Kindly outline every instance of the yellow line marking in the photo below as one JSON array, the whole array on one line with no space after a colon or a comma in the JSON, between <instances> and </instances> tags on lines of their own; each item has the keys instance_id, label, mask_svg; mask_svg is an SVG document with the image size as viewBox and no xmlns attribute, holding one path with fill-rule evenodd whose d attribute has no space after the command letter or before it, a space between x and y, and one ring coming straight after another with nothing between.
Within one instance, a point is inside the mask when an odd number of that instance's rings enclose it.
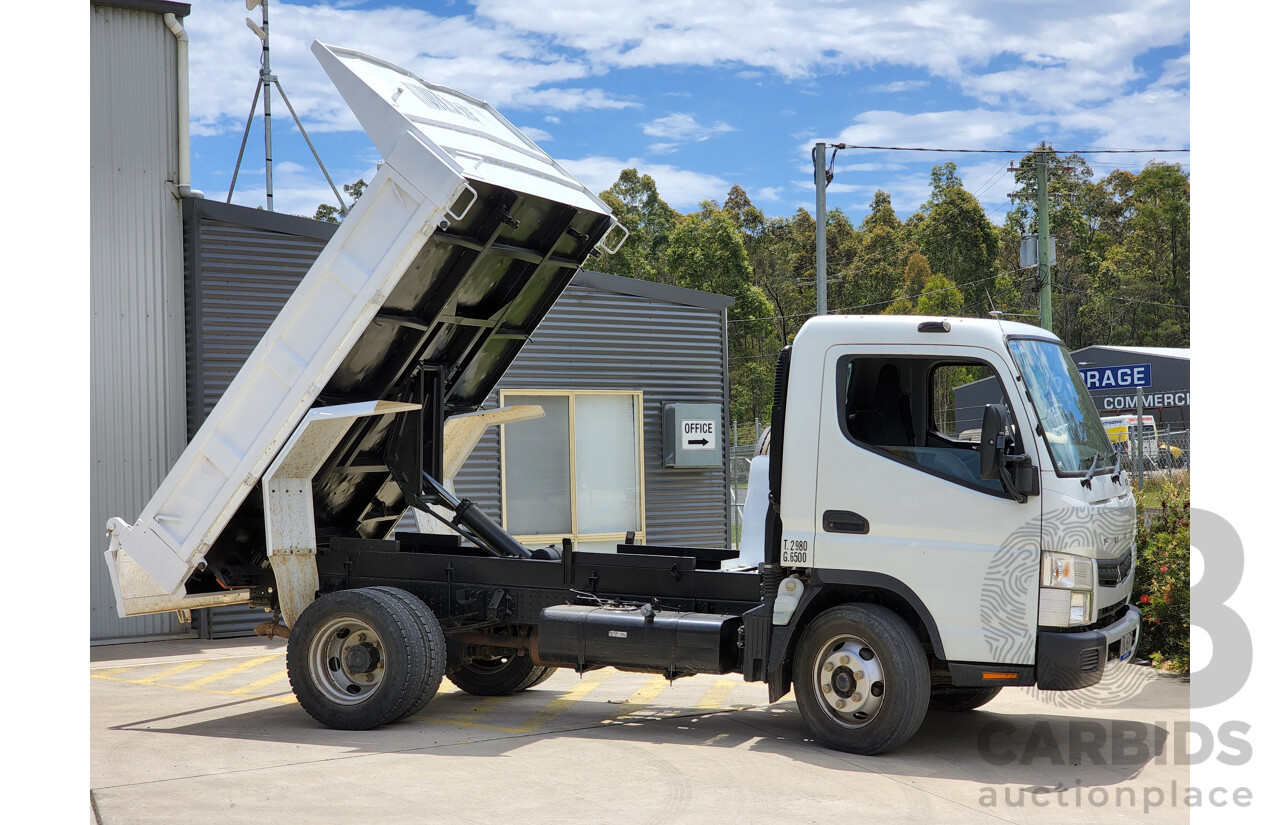
<instances>
[{"instance_id":1,"label":"yellow line marking","mask_svg":"<svg viewBox=\"0 0 1280 825\"><path fill-rule=\"evenodd\" d=\"M616 671L608 670L602 672L598 671L584 677L575 687L553 700L523 723L515 727L495 725L455 718L451 715L434 715L426 710L419 718L430 722L456 726L477 728L517 734L534 732L549 724L598 687L611 675L615 675ZM492 697L475 706L477 711L483 713L509 701L520 694L515 694L510 696Z\"/></svg>"},{"instance_id":2,"label":"yellow line marking","mask_svg":"<svg viewBox=\"0 0 1280 825\"><path fill-rule=\"evenodd\" d=\"M154 684L162 679L188 671L208 663L213 660L207 659L201 659L179 663L169 668L144 679L132 680L134 684Z\"/></svg>"},{"instance_id":3,"label":"yellow line marking","mask_svg":"<svg viewBox=\"0 0 1280 825\"><path fill-rule=\"evenodd\" d=\"M531 732L549 724L601 685L613 672L599 673L585 677L571 690L551 702L522 725L520 731Z\"/></svg>"},{"instance_id":4,"label":"yellow line marking","mask_svg":"<svg viewBox=\"0 0 1280 825\"><path fill-rule=\"evenodd\" d=\"M696 706L698 710L720 710L734 688L741 683L729 680L716 680L708 689Z\"/></svg>"},{"instance_id":5,"label":"yellow line marking","mask_svg":"<svg viewBox=\"0 0 1280 825\"><path fill-rule=\"evenodd\" d=\"M287 677L287 670L281 670L236 689L231 690L230 693L234 695L249 693L266 687Z\"/></svg>"},{"instance_id":6,"label":"yellow line marking","mask_svg":"<svg viewBox=\"0 0 1280 825\"><path fill-rule=\"evenodd\" d=\"M213 661L212 659L198 659L179 663L146 678L138 679L118 678L116 674L126 671L148 667L150 665L137 665L117 668L91 673L91 678L145 685L156 684L158 680L190 670Z\"/></svg>"},{"instance_id":7,"label":"yellow line marking","mask_svg":"<svg viewBox=\"0 0 1280 825\"><path fill-rule=\"evenodd\" d=\"M639 714L658 696L669 687L669 683L665 676L655 676L639 688L624 702L623 709L627 711L615 718L627 718Z\"/></svg>"},{"instance_id":8,"label":"yellow line marking","mask_svg":"<svg viewBox=\"0 0 1280 825\"><path fill-rule=\"evenodd\" d=\"M276 653L251 659L234 666L185 684L176 686L181 689L188 690L198 689L208 684L250 669L260 665L283 657L285 653Z\"/></svg>"},{"instance_id":9,"label":"yellow line marking","mask_svg":"<svg viewBox=\"0 0 1280 825\"><path fill-rule=\"evenodd\" d=\"M91 671L90 678L110 679L119 673L137 669L141 667L145 667L145 665L130 665Z\"/></svg>"}]
</instances>

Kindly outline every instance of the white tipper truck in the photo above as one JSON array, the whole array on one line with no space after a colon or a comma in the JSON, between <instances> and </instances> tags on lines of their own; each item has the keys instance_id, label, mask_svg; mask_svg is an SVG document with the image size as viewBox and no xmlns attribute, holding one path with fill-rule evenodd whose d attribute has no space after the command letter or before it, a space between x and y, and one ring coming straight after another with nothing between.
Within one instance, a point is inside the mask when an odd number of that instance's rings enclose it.
<instances>
[{"instance_id":1,"label":"white tipper truck","mask_svg":"<svg viewBox=\"0 0 1280 825\"><path fill-rule=\"evenodd\" d=\"M303 710L334 729L367 729L413 716L428 704L445 676L465 691L490 696L528 689L562 666L582 671L603 667L664 674L733 673L767 684L771 703L791 692L816 739L832 748L870 755L904 744L930 709L971 711L1010 685L1065 691L1097 684L1109 662L1127 660L1136 644L1140 614L1132 604L1135 510L1132 493L1085 386L1060 340L1039 328L993 319L831 316L810 320L778 358L762 564L719 570L727 549L620 544L615 554L522 545L441 479L467 428L510 420L479 407L591 250L614 251L626 236L605 205L487 104L361 53L315 43L312 48L386 161L135 522L112 518L106 555L120 616L233 604L257 605L274 614L269 631L288 639L287 670ZM980 441L957 438L951 389L959 380L995 376L1004 399L983 409ZM409 507L440 521L449 534L396 532Z\"/></svg>"}]
</instances>

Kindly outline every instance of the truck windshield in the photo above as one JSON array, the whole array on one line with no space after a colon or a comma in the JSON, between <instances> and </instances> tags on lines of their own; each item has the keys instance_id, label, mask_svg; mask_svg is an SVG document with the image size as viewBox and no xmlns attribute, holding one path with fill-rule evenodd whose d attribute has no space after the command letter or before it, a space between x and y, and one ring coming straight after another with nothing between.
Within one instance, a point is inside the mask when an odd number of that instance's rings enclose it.
<instances>
[{"instance_id":1,"label":"truck windshield","mask_svg":"<svg viewBox=\"0 0 1280 825\"><path fill-rule=\"evenodd\" d=\"M1096 456L1099 463L1110 461L1114 452L1093 401L1088 393L1083 380L1064 347L1058 343L1034 339L1014 339L1009 342L1010 350L1020 369L1045 432L1045 438L1058 474L1084 473L1090 469Z\"/></svg>"}]
</instances>

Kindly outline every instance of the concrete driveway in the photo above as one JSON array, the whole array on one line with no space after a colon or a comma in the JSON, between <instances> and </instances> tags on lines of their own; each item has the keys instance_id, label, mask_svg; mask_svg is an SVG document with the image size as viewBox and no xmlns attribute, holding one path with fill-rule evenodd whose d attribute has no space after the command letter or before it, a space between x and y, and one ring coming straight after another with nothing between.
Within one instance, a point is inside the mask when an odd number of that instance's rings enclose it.
<instances>
[{"instance_id":1,"label":"concrete driveway","mask_svg":"<svg viewBox=\"0 0 1280 825\"><path fill-rule=\"evenodd\" d=\"M595 822L697 823L964 822L1077 823L1139 817L1187 823L1188 808L1170 803L1189 785L1189 767L1174 756L1173 727L1189 720L1190 681L1129 665L1114 668L1103 684L1084 692L1057 695L1010 687L983 709L962 714L930 713L916 737L895 753L869 758L828 751L813 743L791 697L769 707L764 686L727 677L701 676L669 683L662 677L605 670L580 676L564 669L539 687L510 697L472 697L448 684L420 716L367 733L329 730L312 721L293 699L285 673L283 640L239 639L222 641L179 640L91 648L91 800L97 823L162 823L474 823L488 825Z\"/></svg>"}]
</instances>

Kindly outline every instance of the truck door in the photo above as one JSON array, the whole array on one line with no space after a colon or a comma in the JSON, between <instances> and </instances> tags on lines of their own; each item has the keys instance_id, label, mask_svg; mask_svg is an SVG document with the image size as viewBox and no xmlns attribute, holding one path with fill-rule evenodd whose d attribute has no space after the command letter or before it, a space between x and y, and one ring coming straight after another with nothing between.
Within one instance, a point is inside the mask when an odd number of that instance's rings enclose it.
<instances>
[{"instance_id":1,"label":"truck door","mask_svg":"<svg viewBox=\"0 0 1280 825\"><path fill-rule=\"evenodd\" d=\"M1015 423L1016 448L1041 466L1032 432L1033 424L1005 360L981 346L919 347L847 346L829 349L824 368L816 477L814 566L834 580L869 580L862 572L891 576L914 593L931 614L949 661L1030 664L1034 662L1038 591L1040 495L1019 503L998 481L979 477L978 440L985 403L1004 403Z\"/></svg>"}]
</instances>

